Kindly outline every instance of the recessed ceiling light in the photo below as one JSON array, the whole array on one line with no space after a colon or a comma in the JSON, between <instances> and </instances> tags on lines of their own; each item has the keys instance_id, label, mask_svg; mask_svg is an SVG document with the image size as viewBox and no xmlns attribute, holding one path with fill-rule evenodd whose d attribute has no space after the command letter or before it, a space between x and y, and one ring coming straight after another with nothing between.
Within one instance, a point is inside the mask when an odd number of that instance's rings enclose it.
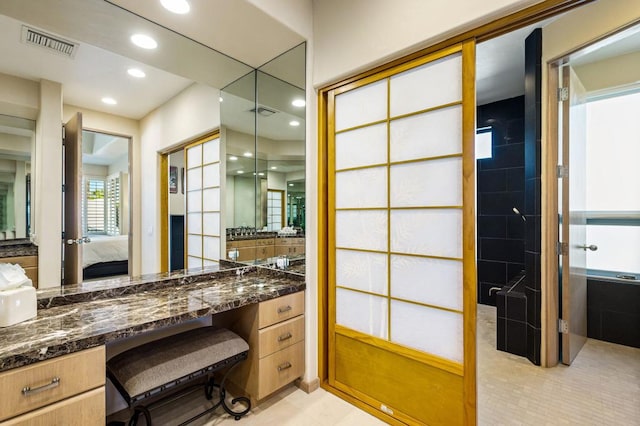
<instances>
[{"instance_id":1,"label":"recessed ceiling light","mask_svg":"<svg viewBox=\"0 0 640 426\"><path fill-rule=\"evenodd\" d=\"M266 175L262 172L259 172L258 174L259 176L263 176Z\"/></svg>"},{"instance_id":2,"label":"recessed ceiling light","mask_svg":"<svg viewBox=\"0 0 640 426\"><path fill-rule=\"evenodd\" d=\"M250 152L245 152L243 155L243 156L248 157L252 157L252 153Z\"/></svg>"},{"instance_id":3,"label":"recessed ceiling light","mask_svg":"<svg viewBox=\"0 0 640 426\"><path fill-rule=\"evenodd\" d=\"M178 14L185 14L190 11L190 7L189 3L185 0L160 0L163 7L172 12Z\"/></svg>"},{"instance_id":4,"label":"recessed ceiling light","mask_svg":"<svg viewBox=\"0 0 640 426\"><path fill-rule=\"evenodd\" d=\"M238 159L238 157L234 156L230 156L229 159L231 161L237 161Z\"/></svg>"},{"instance_id":5,"label":"recessed ceiling light","mask_svg":"<svg viewBox=\"0 0 640 426\"><path fill-rule=\"evenodd\" d=\"M277 166L273 166L272 165L271 170L277 170Z\"/></svg>"},{"instance_id":6,"label":"recessed ceiling light","mask_svg":"<svg viewBox=\"0 0 640 426\"><path fill-rule=\"evenodd\" d=\"M142 78L146 77L146 73L143 71L137 68L131 68L127 70L127 73L132 76L138 78Z\"/></svg>"},{"instance_id":7,"label":"recessed ceiling light","mask_svg":"<svg viewBox=\"0 0 640 426\"><path fill-rule=\"evenodd\" d=\"M242 174L245 172L243 170L239 170L238 169L237 174Z\"/></svg>"},{"instance_id":8,"label":"recessed ceiling light","mask_svg":"<svg viewBox=\"0 0 640 426\"><path fill-rule=\"evenodd\" d=\"M296 121L297 120L293 120L289 122L289 125L293 127L296 127L300 125L300 122Z\"/></svg>"},{"instance_id":9,"label":"recessed ceiling light","mask_svg":"<svg viewBox=\"0 0 640 426\"><path fill-rule=\"evenodd\" d=\"M288 186L291 187L295 185L293 183L289 183Z\"/></svg>"},{"instance_id":10,"label":"recessed ceiling light","mask_svg":"<svg viewBox=\"0 0 640 426\"><path fill-rule=\"evenodd\" d=\"M223 97L219 97L219 102L223 102Z\"/></svg>"},{"instance_id":11,"label":"recessed ceiling light","mask_svg":"<svg viewBox=\"0 0 640 426\"><path fill-rule=\"evenodd\" d=\"M114 98L108 97L103 97L102 100L103 103L110 105L116 105L117 103L117 102Z\"/></svg>"},{"instance_id":12,"label":"recessed ceiling light","mask_svg":"<svg viewBox=\"0 0 640 426\"><path fill-rule=\"evenodd\" d=\"M158 44L154 39L147 35L141 34L135 34L130 37L132 42L139 47L146 49L153 49L157 48Z\"/></svg>"},{"instance_id":13,"label":"recessed ceiling light","mask_svg":"<svg viewBox=\"0 0 640 426\"><path fill-rule=\"evenodd\" d=\"M296 107L304 107L306 104L305 100L301 99L296 99L292 101L292 105Z\"/></svg>"}]
</instances>

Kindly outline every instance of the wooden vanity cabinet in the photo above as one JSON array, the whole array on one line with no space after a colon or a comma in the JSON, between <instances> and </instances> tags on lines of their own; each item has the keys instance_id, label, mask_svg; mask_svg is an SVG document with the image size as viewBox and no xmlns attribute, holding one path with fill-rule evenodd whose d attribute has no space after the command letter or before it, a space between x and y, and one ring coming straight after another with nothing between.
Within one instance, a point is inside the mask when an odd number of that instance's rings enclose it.
<instances>
[{"instance_id":1,"label":"wooden vanity cabinet","mask_svg":"<svg viewBox=\"0 0 640 426\"><path fill-rule=\"evenodd\" d=\"M34 287L37 288L38 286L38 256L28 256L8 257L0 258L0 263L8 263L17 264L21 266L24 270L27 277L31 279Z\"/></svg>"},{"instance_id":2,"label":"wooden vanity cabinet","mask_svg":"<svg viewBox=\"0 0 640 426\"><path fill-rule=\"evenodd\" d=\"M234 369L227 380L231 382L231 390L236 389L244 395L248 395L255 404L269 395L300 377L304 374L304 291L288 295L214 316L214 324L220 324L234 331L248 342L250 349L248 359Z\"/></svg>"},{"instance_id":3,"label":"wooden vanity cabinet","mask_svg":"<svg viewBox=\"0 0 640 426\"><path fill-rule=\"evenodd\" d=\"M287 256L296 256L301 255L305 253L305 238L288 238L277 238L275 242L275 255L278 256L286 255Z\"/></svg>"},{"instance_id":4,"label":"wooden vanity cabinet","mask_svg":"<svg viewBox=\"0 0 640 426\"><path fill-rule=\"evenodd\" d=\"M17 425L44 425L57 424L72 425L105 424L105 347L101 346L25 366L0 373L0 387L2 394L0 401L0 426Z\"/></svg>"}]
</instances>

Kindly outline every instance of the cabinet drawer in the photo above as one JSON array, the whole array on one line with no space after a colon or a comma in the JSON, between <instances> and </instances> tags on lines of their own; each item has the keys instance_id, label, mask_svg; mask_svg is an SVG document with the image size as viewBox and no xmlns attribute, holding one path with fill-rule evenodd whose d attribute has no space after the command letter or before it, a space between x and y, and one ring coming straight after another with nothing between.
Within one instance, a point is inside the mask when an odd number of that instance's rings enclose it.
<instances>
[{"instance_id":1,"label":"cabinet drawer","mask_svg":"<svg viewBox=\"0 0 640 426\"><path fill-rule=\"evenodd\" d=\"M258 246L260 247L256 247L256 259L263 259L271 257L275 256L274 255L274 246Z\"/></svg>"},{"instance_id":2,"label":"cabinet drawer","mask_svg":"<svg viewBox=\"0 0 640 426\"><path fill-rule=\"evenodd\" d=\"M105 350L102 346L40 362L27 366L7 371L0 374L0 389L2 389L2 398L0 398L0 421L38 408L104 385L105 381ZM24 387L30 387L32 392L24 396L23 391ZM52 384L50 388L37 392L37 388ZM58 383L54 383L54 378L59 378Z\"/></svg>"},{"instance_id":3,"label":"cabinet drawer","mask_svg":"<svg viewBox=\"0 0 640 426\"><path fill-rule=\"evenodd\" d=\"M67 425L73 426L96 425L104 424L105 418L105 393L104 386L93 390L31 412L1 423L0 426L32 426Z\"/></svg>"},{"instance_id":4,"label":"cabinet drawer","mask_svg":"<svg viewBox=\"0 0 640 426\"><path fill-rule=\"evenodd\" d=\"M259 239L255 240L255 245L259 247L262 246L273 246L274 244L274 238L269 238L271 239Z\"/></svg>"},{"instance_id":5,"label":"cabinet drawer","mask_svg":"<svg viewBox=\"0 0 640 426\"><path fill-rule=\"evenodd\" d=\"M302 376L304 372L304 340L259 360L259 387L257 399L261 399L267 396L276 390Z\"/></svg>"},{"instance_id":6,"label":"cabinet drawer","mask_svg":"<svg viewBox=\"0 0 640 426\"><path fill-rule=\"evenodd\" d=\"M250 247L254 247L255 245L255 240L251 239L249 240L245 240L229 241L228 239L226 245L227 249L237 248Z\"/></svg>"},{"instance_id":7,"label":"cabinet drawer","mask_svg":"<svg viewBox=\"0 0 640 426\"><path fill-rule=\"evenodd\" d=\"M258 328L262 329L263 328L299 315L304 312L304 292L302 291L259 303L259 315Z\"/></svg>"},{"instance_id":8,"label":"cabinet drawer","mask_svg":"<svg viewBox=\"0 0 640 426\"><path fill-rule=\"evenodd\" d=\"M304 315L299 316L269 327L259 330L259 357L262 358L282 349L304 340Z\"/></svg>"},{"instance_id":9,"label":"cabinet drawer","mask_svg":"<svg viewBox=\"0 0 640 426\"><path fill-rule=\"evenodd\" d=\"M38 256L20 256L18 257L12 257L0 258L0 263L8 263L17 264L24 268L37 267L38 263Z\"/></svg>"}]
</instances>

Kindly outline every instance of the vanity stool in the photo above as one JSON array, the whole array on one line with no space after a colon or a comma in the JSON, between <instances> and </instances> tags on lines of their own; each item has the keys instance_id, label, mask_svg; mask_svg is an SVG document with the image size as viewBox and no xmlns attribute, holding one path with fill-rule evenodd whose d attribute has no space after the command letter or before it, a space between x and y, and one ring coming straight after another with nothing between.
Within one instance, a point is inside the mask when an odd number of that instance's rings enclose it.
<instances>
[{"instance_id":1,"label":"vanity stool","mask_svg":"<svg viewBox=\"0 0 640 426\"><path fill-rule=\"evenodd\" d=\"M133 411L128 425L136 425L140 414L144 415L147 426L151 425L150 407L154 404L181 393L184 389L175 390L177 386L197 378L206 377L205 395L210 401L213 397L213 387L219 387L219 402L181 424L186 424L222 406L226 412L238 420L250 411L250 400L245 397L238 397L231 400L232 405L240 401L247 405L243 411L235 412L225 402L225 381L232 368L248 358L249 345L236 334L224 328L206 327L195 329L147 343L124 352L110 359L106 365L107 375ZM219 384L215 384L211 373L228 368ZM153 401L147 404L143 404L153 396Z\"/></svg>"}]
</instances>

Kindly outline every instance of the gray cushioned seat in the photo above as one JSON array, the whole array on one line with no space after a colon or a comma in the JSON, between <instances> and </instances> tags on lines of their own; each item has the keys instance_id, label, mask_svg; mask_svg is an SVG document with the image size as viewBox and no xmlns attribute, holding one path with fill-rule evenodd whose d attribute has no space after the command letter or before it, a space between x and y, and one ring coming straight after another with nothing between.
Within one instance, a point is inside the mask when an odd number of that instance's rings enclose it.
<instances>
[{"instance_id":1,"label":"gray cushioned seat","mask_svg":"<svg viewBox=\"0 0 640 426\"><path fill-rule=\"evenodd\" d=\"M146 392L246 351L250 348L245 341L234 333L226 329L216 329L212 327L205 327L192 330L144 344L126 351L114 357L107 362L107 367L111 374L131 397L135 397Z\"/></svg>"}]
</instances>

